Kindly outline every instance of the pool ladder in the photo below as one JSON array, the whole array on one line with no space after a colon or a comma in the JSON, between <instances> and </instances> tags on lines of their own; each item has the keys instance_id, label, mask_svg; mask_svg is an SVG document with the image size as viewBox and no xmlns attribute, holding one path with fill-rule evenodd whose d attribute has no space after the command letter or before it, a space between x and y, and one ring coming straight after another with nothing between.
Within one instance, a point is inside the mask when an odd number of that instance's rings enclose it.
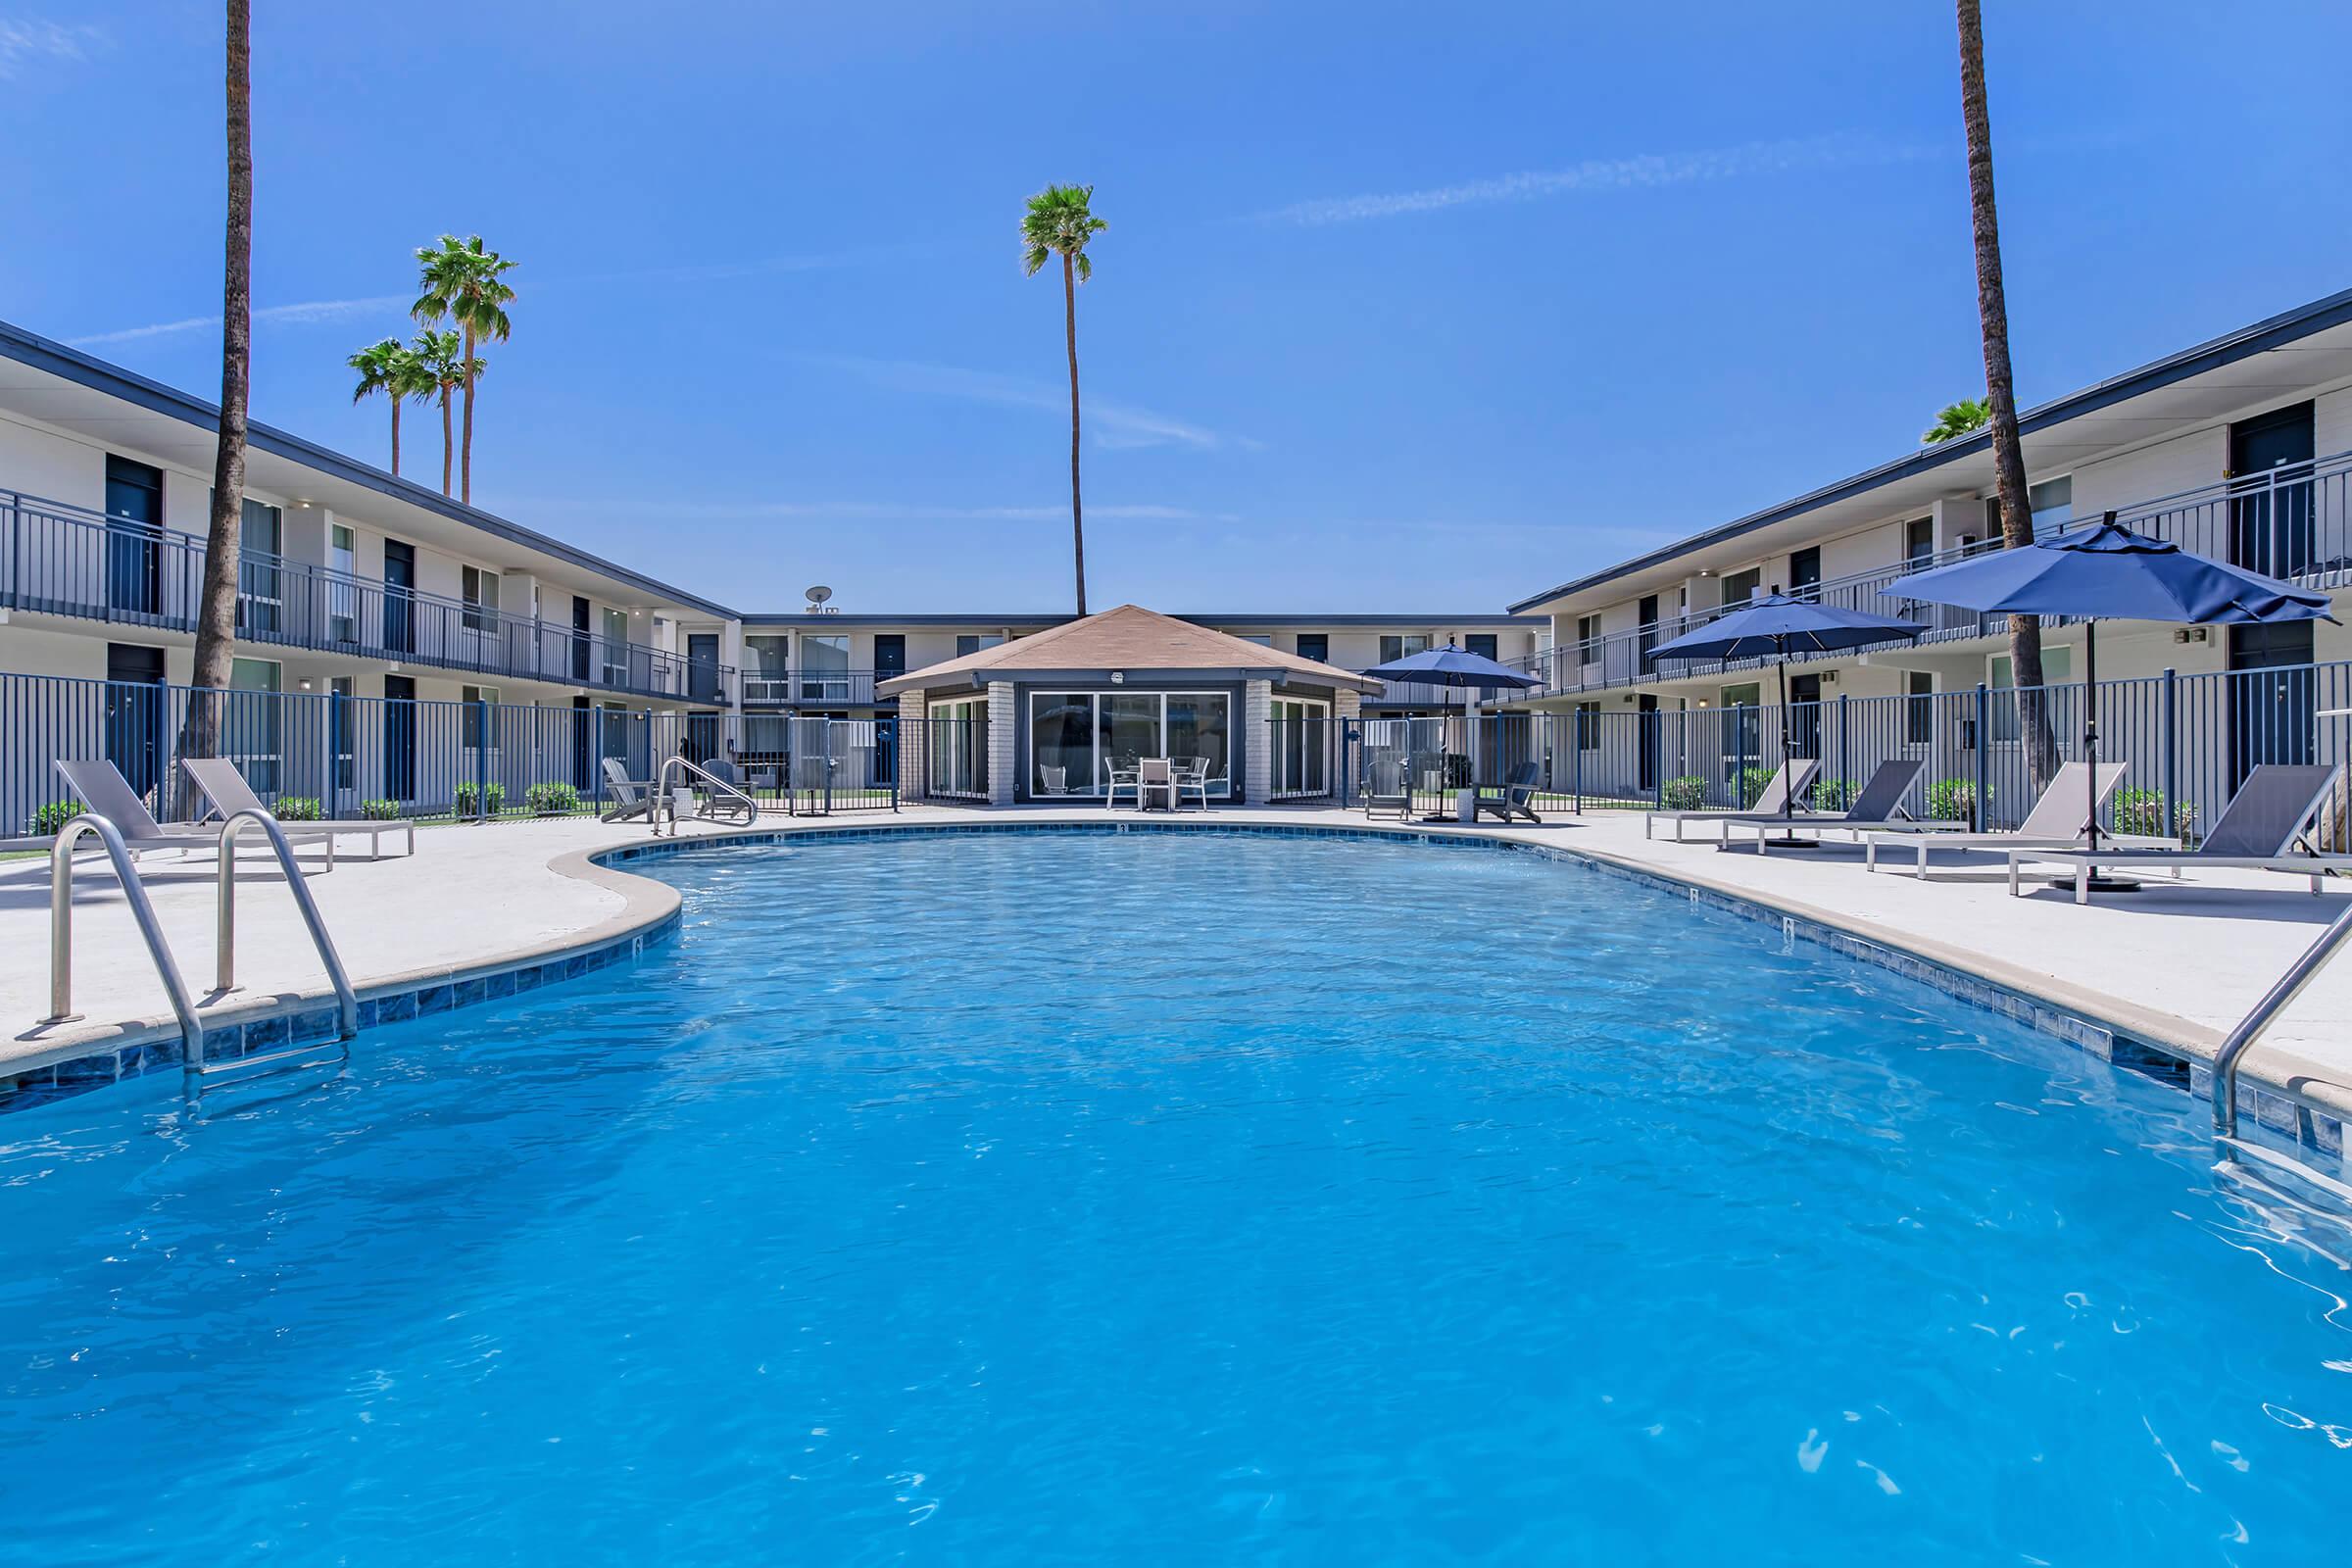
<instances>
[{"instance_id":1,"label":"pool ladder","mask_svg":"<svg viewBox=\"0 0 2352 1568\"><path fill-rule=\"evenodd\" d=\"M756 800L740 788L682 756L673 756L665 760L656 778L647 814L655 837L662 835L662 811L666 807L670 825L670 836L675 837L677 830L677 794L686 787L682 780L673 784L673 778L681 772L704 781L714 796L727 801L729 813L742 815L739 825L750 826L758 820L760 808Z\"/></svg>"},{"instance_id":2,"label":"pool ladder","mask_svg":"<svg viewBox=\"0 0 2352 1568\"><path fill-rule=\"evenodd\" d=\"M119 830L105 818L85 813L71 819L51 849L51 1011L44 1025L77 1021L72 1005L72 898L74 850L84 836L96 837L109 859L181 1030L183 1054L183 1097L192 1107L200 1102L206 1080L232 1073L239 1083L273 1072L343 1062L358 1028L357 996L281 826L267 812L248 808L233 813L222 822L217 849L216 996L234 992L235 845L247 824L259 824L280 867L336 996L338 1031L332 1054L321 1055L318 1042L215 1061L207 1060L206 1035L185 981L170 952L152 905Z\"/></svg>"},{"instance_id":3,"label":"pool ladder","mask_svg":"<svg viewBox=\"0 0 2352 1568\"><path fill-rule=\"evenodd\" d=\"M2237 1077L2243 1056L2283 1010L2294 1002L2352 936L2352 906L2343 909L2243 1017L2225 1040L2213 1062L2211 1092L2215 1134L2227 1164L2245 1154L2271 1164L2283 1163L2340 1197L2352 1198L2352 1188L2238 1137Z\"/></svg>"}]
</instances>

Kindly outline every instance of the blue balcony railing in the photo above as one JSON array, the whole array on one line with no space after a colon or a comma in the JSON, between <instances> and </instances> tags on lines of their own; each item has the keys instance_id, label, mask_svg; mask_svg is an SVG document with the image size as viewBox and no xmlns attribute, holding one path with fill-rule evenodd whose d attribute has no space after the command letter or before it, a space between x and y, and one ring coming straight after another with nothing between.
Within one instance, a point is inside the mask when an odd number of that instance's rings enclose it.
<instances>
[{"instance_id":1,"label":"blue balcony railing","mask_svg":"<svg viewBox=\"0 0 2352 1568\"><path fill-rule=\"evenodd\" d=\"M260 552L245 551L237 588L239 641L461 670L498 678L536 680L717 706L733 706L736 672L727 666L414 589L406 589ZM207 546L203 539L31 497L0 492L0 608L183 633L195 630Z\"/></svg>"}]
</instances>

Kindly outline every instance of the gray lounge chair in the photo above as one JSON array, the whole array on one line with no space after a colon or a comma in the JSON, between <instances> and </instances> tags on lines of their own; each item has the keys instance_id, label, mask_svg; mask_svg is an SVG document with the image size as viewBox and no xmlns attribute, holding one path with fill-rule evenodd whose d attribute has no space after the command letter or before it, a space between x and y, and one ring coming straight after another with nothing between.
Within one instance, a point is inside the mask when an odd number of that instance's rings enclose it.
<instances>
[{"instance_id":1,"label":"gray lounge chair","mask_svg":"<svg viewBox=\"0 0 2352 1568\"><path fill-rule=\"evenodd\" d=\"M1482 792L1476 801L1474 815L1489 813L1496 815L1506 824L1520 816L1532 823L1541 823L1541 817L1533 810L1531 803L1541 776L1541 766L1538 762L1528 761L1513 765L1507 774L1498 798L1489 798Z\"/></svg>"},{"instance_id":2,"label":"gray lounge chair","mask_svg":"<svg viewBox=\"0 0 2352 1568\"><path fill-rule=\"evenodd\" d=\"M1675 824L1674 843L1684 843L1683 825L1690 821L1724 823L1755 817L1780 814L1790 794L1792 768L1794 793L1800 798L1818 770L1818 760L1796 757L1777 770L1752 806L1739 809L1663 809L1644 812L1644 838L1651 838L1654 825L1661 820Z\"/></svg>"},{"instance_id":3,"label":"gray lounge chair","mask_svg":"<svg viewBox=\"0 0 2352 1568\"><path fill-rule=\"evenodd\" d=\"M1950 829L1946 823L1889 821L1864 834L1867 869L1876 871L1881 850L1897 846L1916 850L1915 876L1926 878L1931 849L1964 850L2069 849L2085 844L2088 824L2085 815L2087 761L2065 762L2015 831L1970 832ZM2104 803L2116 790L2127 768L2123 762L2098 764L2096 801ZM2115 843L2132 848L2180 848L2180 839L2164 836L2115 835Z\"/></svg>"},{"instance_id":4,"label":"gray lounge chair","mask_svg":"<svg viewBox=\"0 0 2352 1568\"><path fill-rule=\"evenodd\" d=\"M608 757L601 760L607 791L613 804L600 815L600 820L607 823L615 823L638 819L653 821L654 800L654 784L650 781L631 780L619 760Z\"/></svg>"},{"instance_id":5,"label":"gray lounge chair","mask_svg":"<svg viewBox=\"0 0 2352 1568\"><path fill-rule=\"evenodd\" d=\"M233 762L223 760L181 759L182 767L211 806L213 813L223 822L235 812L258 809L273 816ZM370 858L379 857L382 837L393 832L406 835L405 853L415 854L415 821L400 818L284 822L280 823L290 844L324 842L326 869L332 870L335 860L335 842L338 835L365 836L370 840Z\"/></svg>"},{"instance_id":6,"label":"gray lounge chair","mask_svg":"<svg viewBox=\"0 0 2352 1568\"><path fill-rule=\"evenodd\" d=\"M2021 867L2030 861L2051 861L2074 868L2076 903L2088 903L2089 883L2097 868L2163 868L2179 874L2188 866L2266 869L2307 876L2311 893L2319 894L2328 873L2352 874L2352 854L2320 854L2312 846L2313 827L2330 796L2340 787L2344 771L2342 764L2264 764L2254 767L2196 849L2014 850L2009 856L2009 887L2013 897L2021 892Z\"/></svg>"},{"instance_id":7,"label":"gray lounge chair","mask_svg":"<svg viewBox=\"0 0 2352 1568\"><path fill-rule=\"evenodd\" d=\"M140 852L167 849L218 849L220 829L188 825L164 826L158 823L113 761L102 760L56 760L54 765L89 813L104 818L116 828L134 857Z\"/></svg>"},{"instance_id":8,"label":"gray lounge chair","mask_svg":"<svg viewBox=\"0 0 2352 1568\"><path fill-rule=\"evenodd\" d=\"M1927 765L1923 760L1897 760L1880 763L1848 808L1842 811L1797 810L1788 815L1753 813L1726 822L1722 833L1728 844L1735 828L1752 827L1756 830L1758 855L1765 853L1769 836L1783 822L1800 826L1808 833L1842 833L1852 839L1892 822L1908 822L1903 804ZM1950 821L1934 824L1941 830L1965 830L1966 822Z\"/></svg>"},{"instance_id":9,"label":"gray lounge chair","mask_svg":"<svg viewBox=\"0 0 2352 1568\"><path fill-rule=\"evenodd\" d=\"M1407 761L1401 755L1384 754L1367 758L1362 791L1365 816L1372 819L1385 812L1395 815L1400 822L1410 816L1411 807Z\"/></svg>"}]
</instances>

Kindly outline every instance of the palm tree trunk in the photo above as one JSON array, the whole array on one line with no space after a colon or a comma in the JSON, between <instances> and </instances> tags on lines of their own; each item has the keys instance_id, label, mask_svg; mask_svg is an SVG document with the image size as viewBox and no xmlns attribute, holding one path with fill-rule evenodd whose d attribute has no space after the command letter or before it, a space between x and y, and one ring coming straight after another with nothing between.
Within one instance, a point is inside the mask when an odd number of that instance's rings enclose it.
<instances>
[{"instance_id":1,"label":"palm tree trunk","mask_svg":"<svg viewBox=\"0 0 2352 1568\"><path fill-rule=\"evenodd\" d=\"M1071 458L1073 535L1077 614L1082 617L1087 614L1080 484L1080 427L1078 367L1075 338L1074 288L1074 260L1066 251L1063 255L1065 285L1065 325L1071 397Z\"/></svg>"},{"instance_id":2,"label":"palm tree trunk","mask_svg":"<svg viewBox=\"0 0 2352 1568\"><path fill-rule=\"evenodd\" d=\"M1956 0L1963 102L1981 327L2003 545L2023 549L2034 541L2028 482L2017 416L2000 253L1984 58L1980 0ZM2056 745L2046 707L2039 622L2034 615L2013 614L2009 617L2011 662L2032 788L2037 795L2056 770Z\"/></svg>"},{"instance_id":3,"label":"palm tree trunk","mask_svg":"<svg viewBox=\"0 0 2352 1568\"><path fill-rule=\"evenodd\" d=\"M451 389L445 385L440 392L440 409L444 439L443 494L450 497L452 488L452 466L453 442L451 420Z\"/></svg>"},{"instance_id":4,"label":"palm tree trunk","mask_svg":"<svg viewBox=\"0 0 2352 1568\"><path fill-rule=\"evenodd\" d=\"M469 322L465 329L465 361L466 371L464 386L464 398L461 471L461 500L470 505L470 445L473 420L474 389L474 374L472 368L475 344L475 329Z\"/></svg>"},{"instance_id":5,"label":"palm tree trunk","mask_svg":"<svg viewBox=\"0 0 2352 1568\"><path fill-rule=\"evenodd\" d=\"M253 186L250 94L250 20L248 0L227 0L225 97L227 164L221 398L206 554L198 611L191 697L179 737L180 756L204 759L218 755L220 725L219 696L230 684L241 559L241 528L250 372L250 273ZM168 791L159 783L159 807Z\"/></svg>"},{"instance_id":6,"label":"palm tree trunk","mask_svg":"<svg viewBox=\"0 0 2352 1568\"><path fill-rule=\"evenodd\" d=\"M396 478L400 473L401 451L400 441L402 397L396 394L392 399L391 421L391 472Z\"/></svg>"}]
</instances>

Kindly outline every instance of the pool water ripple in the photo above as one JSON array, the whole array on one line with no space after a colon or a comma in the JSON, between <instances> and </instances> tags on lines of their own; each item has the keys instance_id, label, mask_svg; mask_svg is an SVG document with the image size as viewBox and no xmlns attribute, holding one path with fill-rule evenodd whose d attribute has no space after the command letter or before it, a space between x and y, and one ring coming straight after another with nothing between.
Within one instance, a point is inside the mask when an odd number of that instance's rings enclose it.
<instances>
[{"instance_id":1,"label":"pool water ripple","mask_svg":"<svg viewBox=\"0 0 2352 1568\"><path fill-rule=\"evenodd\" d=\"M2215 1184L2193 1101L1935 993L1666 894L1540 858L1240 835L947 837L697 852L646 864L686 898L679 934L630 966L364 1037L340 1082L194 1126L138 1084L11 1117L0 1143L0 1562L1261 1562L2289 1563L2339 1552L2352 1474L2352 1357L2342 1228Z\"/></svg>"}]
</instances>

